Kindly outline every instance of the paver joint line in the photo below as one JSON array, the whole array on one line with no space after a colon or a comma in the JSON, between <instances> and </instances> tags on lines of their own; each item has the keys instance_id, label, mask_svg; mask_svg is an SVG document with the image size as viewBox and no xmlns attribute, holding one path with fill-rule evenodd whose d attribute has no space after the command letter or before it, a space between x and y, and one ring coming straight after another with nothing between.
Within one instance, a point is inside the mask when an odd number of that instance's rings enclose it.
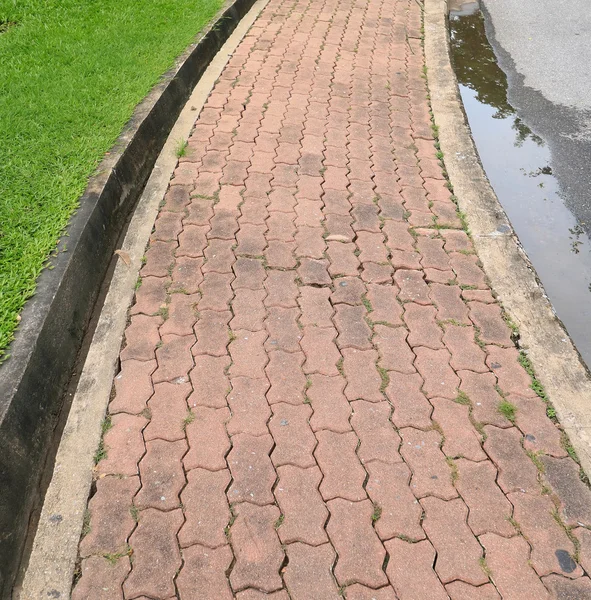
<instances>
[{"instance_id":1,"label":"paver joint line","mask_svg":"<svg viewBox=\"0 0 591 600\"><path fill-rule=\"evenodd\" d=\"M433 136L421 39L421 4L414 0L270 0L228 62L199 117L166 195L143 266L110 410L112 427L105 433L96 492L88 506L89 521L80 547L81 575L71 597L184 599L327 598L371 599L550 598L554 588L585 589L591 585L583 569L591 560L589 537L568 528L575 522L588 527L589 489L580 485L570 497L564 490L577 468L560 446L560 434L533 390L446 185Z\"/></svg>"}]
</instances>

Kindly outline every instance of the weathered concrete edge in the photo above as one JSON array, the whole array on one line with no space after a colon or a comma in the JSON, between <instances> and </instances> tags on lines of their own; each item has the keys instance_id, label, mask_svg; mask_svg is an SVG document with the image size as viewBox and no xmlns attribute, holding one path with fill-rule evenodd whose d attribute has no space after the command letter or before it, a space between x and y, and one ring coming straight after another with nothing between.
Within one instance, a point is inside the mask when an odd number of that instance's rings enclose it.
<instances>
[{"instance_id":1,"label":"weathered concrete edge","mask_svg":"<svg viewBox=\"0 0 591 600\"><path fill-rule=\"evenodd\" d=\"M41 516L19 600L32 600L51 597L69 598L88 497L92 481L95 451L100 441L102 424L110 396L128 313L145 250L160 205L177 162L175 151L177 142L187 138L209 93L232 53L269 0L257 0L222 47L195 88L163 148L133 216L121 249L129 255L129 267L121 259L116 267L82 372L56 458L54 473L46 494Z\"/></svg>"},{"instance_id":2,"label":"weathered concrete edge","mask_svg":"<svg viewBox=\"0 0 591 600\"><path fill-rule=\"evenodd\" d=\"M53 269L44 271L39 278L35 295L26 304L16 337L9 349L10 357L0 368L0 597L7 597L14 578L34 500L42 467L62 403L63 394L69 381L90 316L117 241L130 213L141 193L170 130L200 77L240 20L252 6L255 0L227 0L214 19L136 109L125 129L90 181L80 201L80 207L72 218L57 255L51 259Z\"/></svg>"},{"instance_id":3,"label":"weathered concrete edge","mask_svg":"<svg viewBox=\"0 0 591 600\"><path fill-rule=\"evenodd\" d=\"M482 168L465 115L450 57L446 0L424 0L425 51L428 83L435 122L439 129L439 140L446 168L461 210L465 213L480 260L503 306L519 328L521 347L526 350L538 377L556 410L558 418L568 435L586 473L591 475L591 380L578 352L554 311L539 281L534 269L522 248L505 213Z\"/></svg>"}]
</instances>

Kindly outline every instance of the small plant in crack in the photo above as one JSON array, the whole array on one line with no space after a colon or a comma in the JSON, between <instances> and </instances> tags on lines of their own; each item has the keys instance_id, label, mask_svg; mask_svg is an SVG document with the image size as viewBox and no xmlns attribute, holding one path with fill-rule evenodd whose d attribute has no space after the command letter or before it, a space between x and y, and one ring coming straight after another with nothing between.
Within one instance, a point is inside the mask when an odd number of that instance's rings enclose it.
<instances>
[{"instance_id":1,"label":"small plant in crack","mask_svg":"<svg viewBox=\"0 0 591 600\"><path fill-rule=\"evenodd\" d=\"M382 514L382 508L376 503L374 503L373 507L373 511L371 517L373 523L377 522L380 518Z\"/></svg>"},{"instance_id":2,"label":"small plant in crack","mask_svg":"<svg viewBox=\"0 0 591 600\"><path fill-rule=\"evenodd\" d=\"M186 154L187 149L188 145L188 141L186 140L179 140L177 143L175 153L177 158L181 158L185 156Z\"/></svg>"},{"instance_id":3,"label":"small plant in crack","mask_svg":"<svg viewBox=\"0 0 591 600\"><path fill-rule=\"evenodd\" d=\"M454 400L456 403L464 405L471 406L471 402L470 399L466 393L460 390L457 396Z\"/></svg>"},{"instance_id":4,"label":"small plant in crack","mask_svg":"<svg viewBox=\"0 0 591 600\"><path fill-rule=\"evenodd\" d=\"M281 514L277 519L274 524L275 529L277 529L281 526L284 521L284 517L285 518L283 514Z\"/></svg>"},{"instance_id":5,"label":"small plant in crack","mask_svg":"<svg viewBox=\"0 0 591 600\"><path fill-rule=\"evenodd\" d=\"M517 410L516 406L504 398L498 405L498 412L500 413L508 420L513 424L515 424L516 414Z\"/></svg>"}]
</instances>

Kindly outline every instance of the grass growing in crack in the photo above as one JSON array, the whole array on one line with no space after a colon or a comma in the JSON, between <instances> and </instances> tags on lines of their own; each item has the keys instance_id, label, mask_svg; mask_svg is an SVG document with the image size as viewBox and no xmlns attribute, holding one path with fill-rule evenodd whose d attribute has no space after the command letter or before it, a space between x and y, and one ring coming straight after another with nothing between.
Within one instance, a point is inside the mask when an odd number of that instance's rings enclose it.
<instances>
[{"instance_id":1,"label":"grass growing in crack","mask_svg":"<svg viewBox=\"0 0 591 600\"><path fill-rule=\"evenodd\" d=\"M464 405L471 406L471 401L469 397L468 397L466 393L460 390L457 396L454 400L456 403Z\"/></svg>"},{"instance_id":2,"label":"grass growing in crack","mask_svg":"<svg viewBox=\"0 0 591 600\"><path fill-rule=\"evenodd\" d=\"M176 147L175 151L176 157L180 159L186 155L186 151L188 146L188 141L186 140L179 140Z\"/></svg>"},{"instance_id":3,"label":"grass growing in crack","mask_svg":"<svg viewBox=\"0 0 591 600\"><path fill-rule=\"evenodd\" d=\"M274 524L275 529L278 529L283 523L285 518L283 514L281 514L277 519Z\"/></svg>"},{"instance_id":4,"label":"grass growing in crack","mask_svg":"<svg viewBox=\"0 0 591 600\"><path fill-rule=\"evenodd\" d=\"M459 474L457 466L454 460L450 457L446 457L446 461L449 466L451 470L451 479L453 485L459 478Z\"/></svg>"},{"instance_id":5,"label":"grass growing in crack","mask_svg":"<svg viewBox=\"0 0 591 600\"><path fill-rule=\"evenodd\" d=\"M492 573L486 562L486 560L483 556L479 559L479 563L482 569L489 579L492 579Z\"/></svg>"},{"instance_id":6,"label":"grass growing in crack","mask_svg":"<svg viewBox=\"0 0 591 600\"><path fill-rule=\"evenodd\" d=\"M107 432L111 429L112 423L110 415L107 415L103 421L101 425L101 436L100 440L99 445L95 453L94 460L95 465L107 457L107 453L106 448L104 442L104 437Z\"/></svg>"},{"instance_id":7,"label":"grass growing in crack","mask_svg":"<svg viewBox=\"0 0 591 600\"><path fill-rule=\"evenodd\" d=\"M515 424L515 421L517 409L515 405L504 398L498 405L497 410L501 414L513 424Z\"/></svg>"},{"instance_id":8,"label":"grass growing in crack","mask_svg":"<svg viewBox=\"0 0 591 600\"><path fill-rule=\"evenodd\" d=\"M139 512L138 508L134 505L131 505L130 508L130 513L135 523L138 523L139 521Z\"/></svg>"},{"instance_id":9,"label":"grass growing in crack","mask_svg":"<svg viewBox=\"0 0 591 600\"><path fill-rule=\"evenodd\" d=\"M521 351L519 355L518 361L525 370L530 377L532 382L531 385L532 390L543 400L549 405L549 400L543 386L539 381L536 376L533 367L529 358L525 353L526 352ZM556 413L552 407L552 411L555 419ZM547 410L548 417L550 415Z\"/></svg>"},{"instance_id":10,"label":"grass growing in crack","mask_svg":"<svg viewBox=\"0 0 591 600\"><path fill-rule=\"evenodd\" d=\"M540 458L541 452L534 452L526 449L526 453L528 456L532 461L538 470L542 475L545 471L545 467Z\"/></svg>"},{"instance_id":11,"label":"grass growing in crack","mask_svg":"<svg viewBox=\"0 0 591 600\"><path fill-rule=\"evenodd\" d=\"M343 366L344 362L344 360L345 359L341 358L337 361L336 366L338 371L340 375L344 377L345 375Z\"/></svg>"},{"instance_id":12,"label":"grass growing in crack","mask_svg":"<svg viewBox=\"0 0 591 600\"><path fill-rule=\"evenodd\" d=\"M188 425L192 423L195 420L196 416L194 412L193 414L193 411L189 409L189 410L186 416L184 417L183 422L183 430L185 430Z\"/></svg>"},{"instance_id":13,"label":"grass growing in crack","mask_svg":"<svg viewBox=\"0 0 591 600\"><path fill-rule=\"evenodd\" d=\"M106 553L102 555L110 564L114 565L121 558L125 556L131 556L132 552L131 548L128 544L125 550L117 553Z\"/></svg>"},{"instance_id":14,"label":"grass growing in crack","mask_svg":"<svg viewBox=\"0 0 591 600\"><path fill-rule=\"evenodd\" d=\"M390 379L389 375L386 369L378 365L376 365L376 367L380 375L381 379L380 391L383 392L387 389Z\"/></svg>"},{"instance_id":15,"label":"grass growing in crack","mask_svg":"<svg viewBox=\"0 0 591 600\"><path fill-rule=\"evenodd\" d=\"M373 507L373 511L371 517L373 523L377 522L380 518L382 514L382 508L378 504L374 503Z\"/></svg>"},{"instance_id":16,"label":"grass growing in crack","mask_svg":"<svg viewBox=\"0 0 591 600\"><path fill-rule=\"evenodd\" d=\"M83 524L81 536L83 538L87 536L90 532L91 530L90 519L91 521L91 514L90 512L87 508L84 513L83 522Z\"/></svg>"},{"instance_id":17,"label":"grass growing in crack","mask_svg":"<svg viewBox=\"0 0 591 600\"><path fill-rule=\"evenodd\" d=\"M0 95L0 211L0 358L12 339L24 304L35 292L36 281L42 270L52 266L47 262L73 213L78 209L80 197L100 161L110 149L132 114L134 109L220 7L222 0L160 0L144 3L133 0L105 0L98 2L27 0L2 2L0 10L1 35L0 52L2 91Z\"/></svg>"}]
</instances>

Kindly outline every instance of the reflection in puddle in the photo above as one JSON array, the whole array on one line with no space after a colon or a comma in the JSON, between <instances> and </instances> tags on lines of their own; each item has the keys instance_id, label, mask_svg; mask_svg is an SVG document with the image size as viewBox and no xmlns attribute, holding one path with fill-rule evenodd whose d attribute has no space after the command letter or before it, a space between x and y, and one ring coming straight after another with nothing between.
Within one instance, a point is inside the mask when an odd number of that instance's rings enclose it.
<instances>
[{"instance_id":1,"label":"reflection in puddle","mask_svg":"<svg viewBox=\"0 0 591 600\"><path fill-rule=\"evenodd\" d=\"M476 3L465 3L455 0L455 9L450 12L449 24L453 62L462 98L472 133L485 171L519 238L538 273L557 313L564 323L587 364L591 366L591 306L589 294L591 290L591 249L584 222L579 222L567 207L551 165L551 153L544 139L531 130L523 119L523 115L507 101L508 81L487 38L484 18Z\"/></svg>"}]
</instances>

